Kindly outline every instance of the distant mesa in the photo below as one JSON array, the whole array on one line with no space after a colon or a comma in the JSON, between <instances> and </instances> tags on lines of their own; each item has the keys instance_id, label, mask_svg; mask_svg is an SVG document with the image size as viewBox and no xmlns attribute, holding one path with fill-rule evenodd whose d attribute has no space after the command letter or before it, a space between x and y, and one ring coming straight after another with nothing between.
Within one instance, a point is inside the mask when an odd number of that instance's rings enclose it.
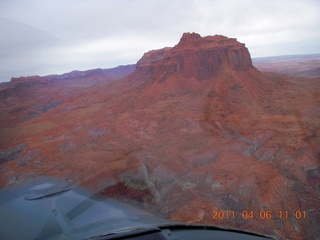
<instances>
[{"instance_id":1,"label":"distant mesa","mask_svg":"<svg viewBox=\"0 0 320 240\"><path fill-rule=\"evenodd\" d=\"M169 76L173 74L177 74L186 77L192 77L200 80L210 78L216 75L220 71L224 69L239 71L246 71L255 67L253 67L249 51L245 46L245 44L240 43L234 38L228 38L224 36L218 35L202 37L196 33L184 33L177 45L171 48L167 47L159 50L153 50L144 54L142 58L138 61L134 75L145 78L146 77L163 81Z\"/></svg>"},{"instance_id":2,"label":"distant mesa","mask_svg":"<svg viewBox=\"0 0 320 240\"><path fill-rule=\"evenodd\" d=\"M58 177L66 180L71 184L80 184L108 197L118 199L177 221L215 225L252 231L281 239L317 239L320 234L320 215L316 211L320 206L320 167L319 163L320 129L320 83L319 78L309 79L277 74L272 72L276 68L286 74L293 65L297 74L316 73L319 66L319 57L311 56L306 67L305 58L280 63L273 60L268 66L263 58L259 70L264 68L267 72L259 72L252 64L248 49L235 39L218 35L203 37L195 33L185 33L176 46L146 52L136 65L121 66L111 69L95 69L84 71L75 71L59 75L13 78L10 84L0 84L0 188L40 175ZM213 209L230 209L241 214L242 210L255 211L273 209L278 213L282 208L290 214L300 209L308 214L306 219L282 219L274 215L272 219L241 220L232 218L213 219Z\"/></svg>"},{"instance_id":3,"label":"distant mesa","mask_svg":"<svg viewBox=\"0 0 320 240\"><path fill-rule=\"evenodd\" d=\"M124 77L131 73L129 79L137 79L165 81L169 77L174 75L181 76L185 78L194 78L199 80L208 79L217 75L222 71L247 71L251 69L255 69L252 64L250 53L243 43L238 42L236 38L229 38L224 36L218 35L202 37L196 33L184 33L176 46L163 48L158 50L153 50L146 52L136 65L121 66L111 69L95 69L84 71L74 71L59 75L50 75L42 77L38 76L12 78L10 82L14 83L42 81L68 80L86 78L95 78L98 76L105 76Z\"/></svg>"},{"instance_id":4,"label":"distant mesa","mask_svg":"<svg viewBox=\"0 0 320 240\"><path fill-rule=\"evenodd\" d=\"M87 70L85 71L81 71L75 70L68 73L61 74L59 75L55 74L44 76L40 76L36 75L34 76L30 76L12 77L10 83L15 84L34 82L49 81L57 81L57 80L61 81L74 80L87 79L91 79L93 80L100 77L104 77L109 79L112 78L121 78L126 76L132 72L135 68L135 64L130 64L132 65L121 65L117 67L108 69L102 69L100 68Z\"/></svg>"}]
</instances>

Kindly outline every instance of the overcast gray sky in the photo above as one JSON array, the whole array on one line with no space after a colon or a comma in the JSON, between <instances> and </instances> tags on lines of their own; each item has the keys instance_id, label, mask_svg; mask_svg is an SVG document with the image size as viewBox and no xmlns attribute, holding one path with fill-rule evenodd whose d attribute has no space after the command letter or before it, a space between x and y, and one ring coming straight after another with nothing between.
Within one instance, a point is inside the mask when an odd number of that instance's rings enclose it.
<instances>
[{"instance_id":1,"label":"overcast gray sky","mask_svg":"<svg viewBox=\"0 0 320 240\"><path fill-rule=\"evenodd\" d=\"M313 53L320 53L320 0L314 0L169 0L41 0L0 0L0 82L9 80L13 77L37 75L59 74L75 70L84 70L96 68L109 68L127 64L136 63L146 51L176 45L184 32L196 32L203 36L218 34L236 38L248 47L252 57Z\"/></svg>"}]
</instances>

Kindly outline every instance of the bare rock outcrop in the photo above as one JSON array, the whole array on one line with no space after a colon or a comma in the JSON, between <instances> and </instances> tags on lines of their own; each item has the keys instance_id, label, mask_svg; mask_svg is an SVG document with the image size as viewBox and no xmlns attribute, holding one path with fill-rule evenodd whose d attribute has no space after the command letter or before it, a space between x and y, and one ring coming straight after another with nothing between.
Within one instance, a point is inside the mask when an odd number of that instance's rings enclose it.
<instances>
[{"instance_id":1,"label":"bare rock outcrop","mask_svg":"<svg viewBox=\"0 0 320 240\"><path fill-rule=\"evenodd\" d=\"M304 79L269 73L262 73L252 66L250 55L245 45L233 39L217 35L204 37L194 33L185 33L176 46L147 52L137 64L108 70L97 69L84 72L77 71L61 75L51 75L52 81L47 77L39 77L15 79L0 90L0 188L40 175L53 176L90 188L106 196L119 199L169 219L189 223L201 223L256 232L282 240L293 239L316 239L320 234L320 189L319 152L320 140L320 79Z\"/></svg>"},{"instance_id":2,"label":"bare rock outcrop","mask_svg":"<svg viewBox=\"0 0 320 240\"><path fill-rule=\"evenodd\" d=\"M224 69L231 69L237 71L246 71L253 68L249 51L245 46L245 44L240 43L234 38L229 38L219 35L203 37L195 33L184 33L178 44L171 48L165 48L158 50L153 50L148 52L138 61L136 69L134 73L140 77L146 77L163 81L169 76L173 74L181 75L188 78L192 77L199 80L211 78L216 75L220 71Z\"/></svg>"}]
</instances>

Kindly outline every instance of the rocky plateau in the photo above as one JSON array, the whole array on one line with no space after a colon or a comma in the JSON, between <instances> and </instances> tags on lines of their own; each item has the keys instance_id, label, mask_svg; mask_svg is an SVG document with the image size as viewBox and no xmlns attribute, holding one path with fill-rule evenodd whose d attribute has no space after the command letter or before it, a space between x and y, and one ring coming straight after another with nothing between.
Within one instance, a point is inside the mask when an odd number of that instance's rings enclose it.
<instances>
[{"instance_id":1,"label":"rocky plateau","mask_svg":"<svg viewBox=\"0 0 320 240\"><path fill-rule=\"evenodd\" d=\"M261 72L253 66L249 51L243 44L234 39L218 35L203 37L195 33L184 33L178 45L145 53L136 65L123 66L113 69L98 69L81 72L77 71L61 75L40 76L13 78L9 84L0 85L0 187L6 187L39 175L54 176L85 187L149 211L167 219L192 223L202 223L254 232L280 239L320 239L320 77L308 78L296 77L269 72ZM214 217L215 211L235 211L236 217ZM253 218L238 217L245 211L255 213ZM269 219L261 216L269 210L272 215ZM281 216L287 210L288 217Z\"/></svg>"}]
</instances>

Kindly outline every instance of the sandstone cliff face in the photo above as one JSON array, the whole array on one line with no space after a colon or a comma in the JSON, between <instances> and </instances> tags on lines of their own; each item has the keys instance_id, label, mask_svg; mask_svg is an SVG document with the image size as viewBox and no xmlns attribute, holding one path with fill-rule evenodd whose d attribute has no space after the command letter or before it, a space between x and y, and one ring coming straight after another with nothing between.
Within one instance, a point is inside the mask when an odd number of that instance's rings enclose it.
<instances>
[{"instance_id":1,"label":"sandstone cliff face","mask_svg":"<svg viewBox=\"0 0 320 240\"><path fill-rule=\"evenodd\" d=\"M187 222L211 224L242 229L276 237L280 239L316 239L320 234L320 216L318 210L320 206L320 168L319 164L320 128L320 79L307 79L289 78L275 74L263 74L252 67L249 54L243 44L221 36L206 37L202 38L196 34L185 34L175 47L148 52L138 63L137 69L126 78L112 78L99 70L87 73L77 72L61 76L62 80L34 79L29 82L18 80L0 91L0 187L14 184L37 175L49 175L65 179L71 183L91 187L107 196L127 201L170 219ZM212 218L215 210L236 212L236 218ZM255 218L249 219L240 218L243 211L253 211ZM272 219L259 218L261 211L272 211ZM296 218L297 211L305 211L306 218ZM288 210L288 218L278 215Z\"/></svg>"},{"instance_id":2,"label":"sandstone cliff face","mask_svg":"<svg viewBox=\"0 0 320 240\"><path fill-rule=\"evenodd\" d=\"M234 39L218 35L212 36L202 37L198 34L194 33L184 33L178 44L174 47L151 51L145 54L140 61L138 61L135 74L137 74L141 77L150 77L152 74L152 78L160 81L164 81L169 76L173 74L177 74L190 79L192 77L200 80L210 78L217 75L222 69L231 69L237 71L246 71L253 68L249 52L245 45L238 42Z\"/></svg>"}]
</instances>

